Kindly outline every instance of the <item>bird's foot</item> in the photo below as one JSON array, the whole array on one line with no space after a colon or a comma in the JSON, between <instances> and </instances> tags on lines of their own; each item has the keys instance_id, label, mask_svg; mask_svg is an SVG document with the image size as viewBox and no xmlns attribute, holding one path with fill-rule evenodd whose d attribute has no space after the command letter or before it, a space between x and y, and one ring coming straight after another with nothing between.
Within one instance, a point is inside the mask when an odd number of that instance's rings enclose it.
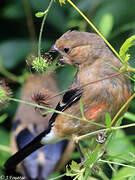
<instances>
[{"instance_id":1,"label":"bird's foot","mask_svg":"<svg viewBox=\"0 0 135 180\"><path fill-rule=\"evenodd\" d=\"M108 135L104 133L106 132L101 132L99 133L98 134L98 139L97 137L96 141L101 144L105 142L108 136Z\"/></svg>"}]
</instances>

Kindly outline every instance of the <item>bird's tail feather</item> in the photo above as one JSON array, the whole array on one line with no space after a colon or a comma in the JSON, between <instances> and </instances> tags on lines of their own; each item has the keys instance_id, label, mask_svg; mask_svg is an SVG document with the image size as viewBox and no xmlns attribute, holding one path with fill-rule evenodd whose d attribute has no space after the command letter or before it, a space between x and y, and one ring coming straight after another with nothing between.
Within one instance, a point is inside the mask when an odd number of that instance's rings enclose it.
<instances>
[{"instance_id":1,"label":"bird's tail feather","mask_svg":"<svg viewBox=\"0 0 135 180\"><path fill-rule=\"evenodd\" d=\"M40 142L42 138L43 137L51 130L49 129L46 130L41 133L29 143L24 147L21 149L16 153L8 159L4 165L6 171L15 169L18 164L22 161L33 152L38 149L42 147L43 146Z\"/></svg>"}]
</instances>

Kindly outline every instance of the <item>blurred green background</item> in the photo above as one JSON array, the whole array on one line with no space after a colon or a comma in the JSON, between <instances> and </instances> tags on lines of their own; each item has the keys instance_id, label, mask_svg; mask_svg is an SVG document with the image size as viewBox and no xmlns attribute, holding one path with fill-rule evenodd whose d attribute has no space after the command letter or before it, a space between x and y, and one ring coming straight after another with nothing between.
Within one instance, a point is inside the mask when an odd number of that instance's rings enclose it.
<instances>
[{"instance_id":1,"label":"blurred green background","mask_svg":"<svg viewBox=\"0 0 135 180\"><path fill-rule=\"evenodd\" d=\"M39 34L41 23L42 18L36 18L35 13L39 11L43 11L48 7L49 0L1 0L0 3L0 58L2 61L2 65L0 65L0 76L4 77L2 72L3 66L7 70L14 74L18 77L20 76L25 77L25 76L29 70L26 65L25 58L26 60L27 55L34 51L37 51L37 42ZM118 52L123 42L130 36L135 34L135 0L74 0L73 2L79 7L96 26L103 34L109 41ZM74 9L66 2L66 4L60 7L58 0L56 0L51 9L48 16L45 26L43 34L42 45L42 51L47 51L55 41L59 37L66 31L70 29L76 29L82 31L94 32ZM17 104L12 102L6 109L0 111L0 114L7 113L8 117L4 122L0 124L0 145L8 145L9 145L10 132L12 120L16 110ZM65 89L71 81L74 71L72 67L68 67L58 69L57 75L58 79L58 83L61 89ZM14 93L14 97L19 97L22 84L16 83L7 78L6 79ZM135 153L134 142L135 144L135 135L134 137L135 128L131 128L126 130L127 137L129 137L127 143L132 144L132 148ZM0 147L0 168L10 154L2 150L1 146ZM135 52L134 47L129 51L132 55L131 59L131 63L135 68ZM133 101L128 111L135 114L135 101ZM124 119L123 124L131 123L133 120ZM126 136L123 135L123 142ZM117 143L114 144L115 148ZM67 82L66 84L63 82Z\"/></svg>"}]
</instances>

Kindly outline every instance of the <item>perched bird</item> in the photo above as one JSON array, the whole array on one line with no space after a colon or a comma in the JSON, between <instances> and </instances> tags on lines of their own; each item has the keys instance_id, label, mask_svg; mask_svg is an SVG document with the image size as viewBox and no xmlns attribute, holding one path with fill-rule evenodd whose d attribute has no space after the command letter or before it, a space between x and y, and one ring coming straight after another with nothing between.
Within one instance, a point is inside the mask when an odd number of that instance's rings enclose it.
<instances>
[{"instance_id":1,"label":"perched bird","mask_svg":"<svg viewBox=\"0 0 135 180\"><path fill-rule=\"evenodd\" d=\"M47 145L46 149L44 147L37 151L33 153L24 160L20 168L22 174L27 178L24 179L31 180L43 180L49 176L54 169L59 168L59 166L64 166L70 158L74 147L73 143L69 143L65 140L57 143L53 145ZM21 103L19 106L14 119L13 124L11 136L11 148L14 153L23 147L31 141L41 132L48 127L48 121L52 115L51 113L42 116L41 114L46 110L42 111L41 109L35 108L29 105L23 104ZM34 103L51 108L55 108L60 99L59 97L51 99L48 98L54 94L59 92L57 87L55 78L53 74L47 75L39 75L33 74L28 77L24 85L22 92L22 100ZM62 157L63 153L64 153L66 157ZM59 160L62 159L62 161ZM68 149L68 154L67 152Z\"/></svg>"},{"instance_id":2,"label":"perched bird","mask_svg":"<svg viewBox=\"0 0 135 180\"><path fill-rule=\"evenodd\" d=\"M99 123L105 125L105 115L107 111L113 119L124 103L128 100L131 95L130 84L130 80L123 74L94 83L86 87L85 84L110 76L115 73L117 73L116 69L112 68L112 65L119 69L122 65L121 62L117 59L99 36L93 33L73 31L68 31L60 37L50 51L56 51L60 53L59 61L64 64L68 64L79 67L77 73L70 87L73 90L70 90L65 93L56 107L56 110L81 118L80 105L80 97L83 103L84 116L88 121L93 122ZM5 166L6 169L10 169L15 168L17 164L34 151L39 148L45 145L49 144L53 144L62 140L63 139L69 139L73 136L77 136L85 134L103 128L96 125L80 120L74 118L70 116L65 116L65 114L54 113L50 119L49 122L48 128L46 129L32 141L6 161ZM121 114L121 116L124 114L124 110ZM128 109L126 107L125 111Z\"/></svg>"}]
</instances>

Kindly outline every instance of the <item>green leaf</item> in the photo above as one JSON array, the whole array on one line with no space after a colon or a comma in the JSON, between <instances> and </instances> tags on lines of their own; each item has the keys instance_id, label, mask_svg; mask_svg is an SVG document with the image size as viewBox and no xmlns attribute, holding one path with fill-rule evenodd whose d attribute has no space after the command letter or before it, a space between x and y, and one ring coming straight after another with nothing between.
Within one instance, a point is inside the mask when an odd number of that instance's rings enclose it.
<instances>
[{"instance_id":1,"label":"green leaf","mask_svg":"<svg viewBox=\"0 0 135 180\"><path fill-rule=\"evenodd\" d=\"M25 18L26 14L25 15L25 10L26 9L22 8L22 2L17 0L13 0L12 3L7 3L7 4L2 11L2 16L3 16L11 20L12 19L20 19L23 18L21 19Z\"/></svg>"},{"instance_id":2,"label":"green leaf","mask_svg":"<svg viewBox=\"0 0 135 180\"><path fill-rule=\"evenodd\" d=\"M64 33L62 32L67 30L67 27L65 21L67 21L67 17L65 13L62 11L61 12L61 7L57 4L59 3L54 3L49 12L48 15L47 19L50 25L51 24L53 28L54 26L54 28L59 30L59 33ZM56 18L57 16L57 20L56 22Z\"/></svg>"},{"instance_id":3,"label":"green leaf","mask_svg":"<svg viewBox=\"0 0 135 180\"><path fill-rule=\"evenodd\" d=\"M127 59L125 60L129 59L129 54L127 53L130 47L134 45L135 45L135 35L132 36L125 41L121 47L120 50L119 55L120 53L120 55L123 59L123 60Z\"/></svg>"},{"instance_id":4,"label":"green leaf","mask_svg":"<svg viewBox=\"0 0 135 180\"><path fill-rule=\"evenodd\" d=\"M88 166L92 165L97 161L99 153L99 147L95 147L97 148L93 151L89 153L91 154L88 154L88 158L86 160L85 165L84 163L85 167L90 167Z\"/></svg>"},{"instance_id":5,"label":"green leaf","mask_svg":"<svg viewBox=\"0 0 135 180\"><path fill-rule=\"evenodd\" d=\"M32 9L37 11L41 11L41 9L47 9L48 5L50 1L51 0L44 0L46 1L41 0L33 1L34 0L29 0L30 4Z\"/></svg>"},{"instance_id":6,"label":"green leaf","mask_svg":"<svg viewBox=\"0 0 135 180\"><path fill-rule=\"evenodd\" d=\"M85 170L85 175L86 179L85 177L86 180L88 176L90 176L92 172L92 168L91 170L88 166Z\"/></svg>"},{"instance_id":7,"label":"green leaf","mask_svg":"<svg viewBox=\"0 0 135 180\"><path fill-rule=\"evenodd\" d=\"M135 169L125 167L123 168L122 168L118 171L114 174L116 175L110 180L128 180L126 179L132 176L133 178L133 175L135 179Z\"/></svg>"},{"instance_id":8,"label":"green leaf","mask_svg":"<svg viewBox=\"0 0 135 180\"><path fill-rule=\"evenodd\" d=\"M4 114L0 116L0 123L4 122L5 120L8 116L7 114Z\"/></svg>"},{"instance_id":9,"label":"green leaf","mask_svg":"<svg viewBox=\"0 0 135 180\"><path fill-rule=\"evenodd\" d=\"M1 127L0 128L0 145L4 146L8 146L9 147L10 140L10 136L9 133L5 128ZM8 159L10 155L9 152L0 150L0 170L6 160Z\"/></svg>"},{"instance_id":10,"label":"green leaf","mask_svg":"<svg viewBox=\"0 0 135 180\"><path fill-rule=\"evenodd\" d=\"M110 128L111 126L111 117L109 113L106 113L105 116L105 121L107 128Z\"/></svg>"},{"instance_id":11,"label":"green leaf","mask_svg":"<svg viewBox=\"0 0 135 180\"><path fill-rule=\"evenodd\" d=\"M70 166L71 169L75 172L80 172L80 165L76 163L76 162L72 160L72 162Z\"/></svg>"},{"instance_id":12,"label":"green leaf","mask_svg":"<svg viewBox=\"0 0 135 180\"><path fill-rule=\"evenodd\" d=\"M107 13L103 15L99 24L99 29L102 34L106 37L108 37L109 36L111 31L113 27L114 22L113 17L111 13Z\"/></svg>"},{"instance_id":13,"label":"green leaf","mask_svg":"<svg viewBox=\"0 0 135 180\"><path fill-rule=\"evenodd\" d=\"M74 173L70 170L68 166L66 166L66 176L72 176L70 177L76 176L76 173Z\"/></svg>"},{"instance_id":14,"label":"green leaf","mask_svg":"<svg viewBox=\"0 0 135 180\"><path fill-rule=\"evenodd\" d=\"M134 114L130 112L126 112L124 115L124 117L134 122L135 122L135 114Z\"/></svg>"},{"instance_id":15,"label":"green leaf","mask_svg":"<svg viewBox=\"0 0 135 180\"><path fill-rule=\"evenodd\" d=\"M131 31L129 30L135 29L135 22L134 21L132 22L128 22L130 23L125 22L127 23L118 28L114 29L109 38L110 39L112 39L120 34L121 34L126 31Z\"/></svg>"},{"instance_id":16,"label":"green leaf","mask_svg":"<svg viewBox=\"0 0 135 180\"><path fill-rule=\"evenodd\" d=\"M38 12L34 15L38 18L40 18L44 16L46 14L43 12Z\"/></svg>"},{"instance_id":17,"label":"green leaf","mask_svg":"<svg viewBox=\"0 0 135 180\"><path fill-rule=\"evenodd\" d=\"M110 160L116 161L121 163L125 163L129 162L127 163L134 161L134 160L131 154L135 154L135 150L134 146L131 142L127 137L124 132L125 131L119 130L114 134L113 134L106 145L106 150L108 154L109 157L110 155Z\"/></svg>"},{"instance_id":18,"label":"green leaf","mask_svg":"<svg viewBox=\"0 0 135 180\"><path fill-rule=\"evenodd\" d=\"M122 117L118 119L115 125L117 127L121 125L123 118L124 117Z\"/></svg>"},{"instance_id":19,"label":"green leaf","mask_svg":"<svg viewBox=\"0 0 135 180\"><path fill-rule=\"evenodd\" d=\"M126 66L125 65L120 68L120 72L125 71L126 70Z\"/></svg>"},{"instance_id":20,"label":"green leaf","mask_svg":"<svg viewBox=\"0 0 135 180\"><path fill-rule=\"evenodd\" d=\"M31 44L29 40L17 39L13 40L11 40L5 41L1 43L0 44L0 55L2 58L2 62L5 68L10 69L14 68L14 67L20 63L20 62L25 61L25 57L27 56L31 49Z\"/></svg>"},{"instance_id":21,"label":"green leaf","mask_svg":"<svg viewBox=\"0 0 135 180\"><path fill-rule=\"evenodd\" d=\"M80 174L80 175L77 180L85 180L85 178L83 174L84 173Z\"/></svg>"},{"instance_id":22,"label":"green leaf","mask_svg":"<svg viewBox=\"0 0 135 180\"><path fill-rule=\"evenodd\" d=\"M134 1L134 0L129 2L128 4L128 0L113 0L115 1L109 0L105 0L103 1L98 1L98 6L95 1L95 5L98 8L95 11L93 18L94 18L93 22L98 28L99 26L99 24L103 15L103 14L110 13L112 14L114 20L114 24L115 28L112 30L118 29L125 24L129 23L130 22L134 22L134 18L133 20L135 10ZM117 42L122 39L120 37L118 41L118 38L118 36L116 40L118 45L119 42ZM92 1L94 4L94 0ZM129 11L126 10L128 9ZM115 45L117 46L116 43Z\"/></svg>"}]
</instances>

